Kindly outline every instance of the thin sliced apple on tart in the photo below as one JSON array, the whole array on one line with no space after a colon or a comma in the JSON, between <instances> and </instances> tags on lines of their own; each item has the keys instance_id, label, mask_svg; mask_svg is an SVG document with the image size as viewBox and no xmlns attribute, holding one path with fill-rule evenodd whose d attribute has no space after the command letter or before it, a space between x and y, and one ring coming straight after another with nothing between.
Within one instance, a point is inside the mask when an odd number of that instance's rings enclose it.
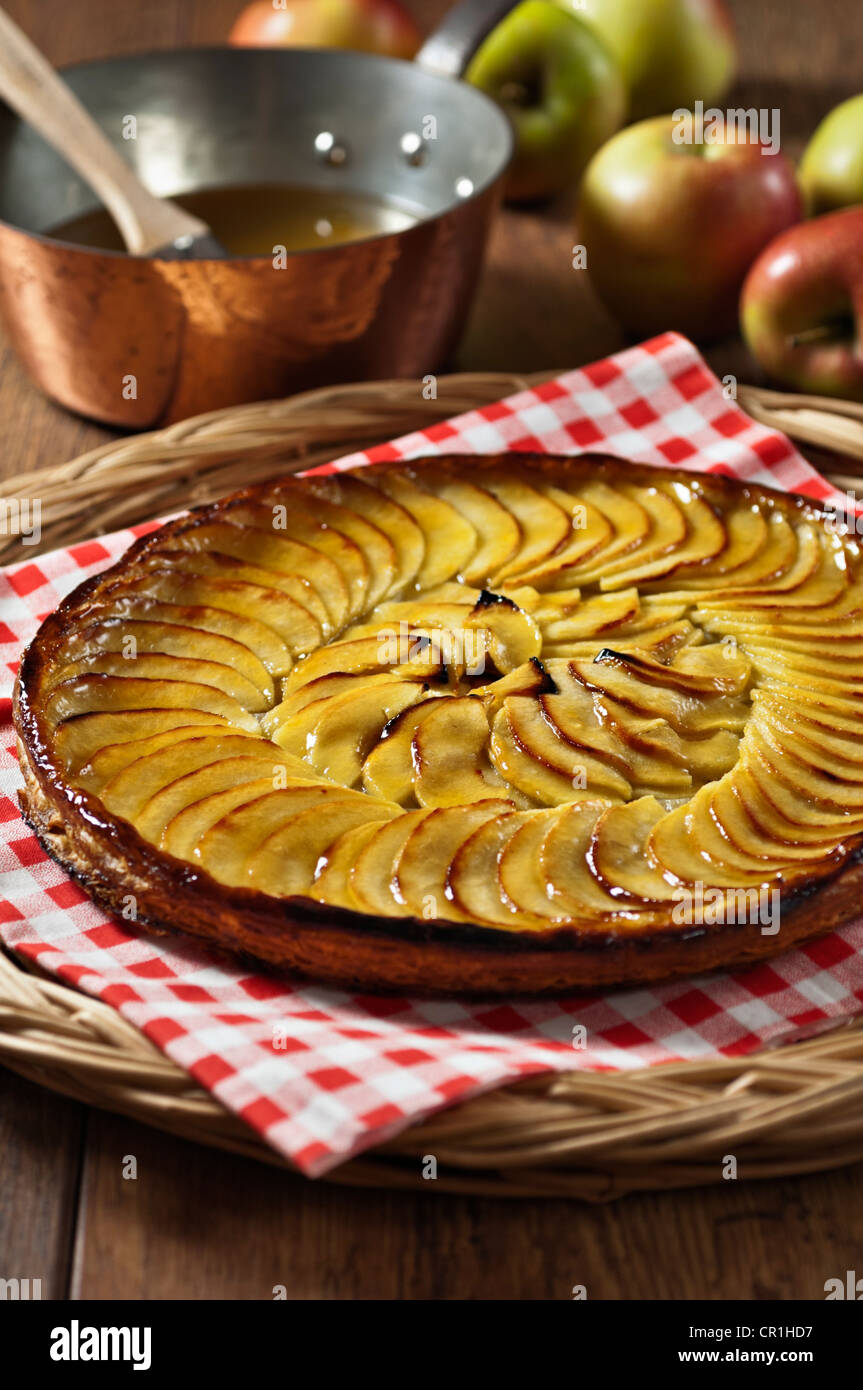
<instances>
[{"instance_id":1,"label":"thin sliced apple on tart","mask_svg":"<svg viewBox=\"0 0 863 1390\"><path fill-rule=\"evenodd\" d=\"M729 479L600 458L509 454L501 457L445 456L269 482L200 508L143 538L112 568L81 586L44 623L24 657L14 696L27 818L47 849L110 911L134 895L141 924L188 933L258 960L350 987L454 992L535 993L654 979L764 958L855 917L863 874L863 558L856 537L841 535L818 504ZM763 894L780 903L765 927Z\"/></svg>"}]
</instances>

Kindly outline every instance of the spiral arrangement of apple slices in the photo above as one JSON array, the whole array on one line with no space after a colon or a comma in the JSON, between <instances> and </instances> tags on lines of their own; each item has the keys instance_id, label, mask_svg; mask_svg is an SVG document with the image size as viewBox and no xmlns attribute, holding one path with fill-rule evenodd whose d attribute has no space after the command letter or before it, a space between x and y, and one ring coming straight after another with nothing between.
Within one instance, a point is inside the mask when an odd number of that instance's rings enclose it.
<instances>
[{"instance_id":1,"label":"spiral arrangement of apple slices","mask_svg":"<svg viewBox=\"0 0 863 1390\"><path fill-rule=\"evenodd\" d=\"M144 921L207 933L205 911L191 913L189 890L213 907L211 936L274 962L371 985L405 982L396 966L400 921L424 924L426 939L517 946L666 938L683 889L772 886L791 899L852 862L863 837L863 762L857 728L863 693L863 582L859 544L807 501L720 478L651 469L608 459L514 455L437 458L263 485L197 510L138 542L114 569L83 585L46 622L25 657L15 699L26 780L25 811L45 844L109 906L134 892ZM300 939L321 932L321 908L366 937L374 967L320 964ZM242 930L265 905L300 910L290 930ZM590 983L590 970L573 965L554 977L560 985ZM457 971L430 972L430 983L458 989ZM675 968L663 951L653 974Z\"/></svg>"}]
</instances>

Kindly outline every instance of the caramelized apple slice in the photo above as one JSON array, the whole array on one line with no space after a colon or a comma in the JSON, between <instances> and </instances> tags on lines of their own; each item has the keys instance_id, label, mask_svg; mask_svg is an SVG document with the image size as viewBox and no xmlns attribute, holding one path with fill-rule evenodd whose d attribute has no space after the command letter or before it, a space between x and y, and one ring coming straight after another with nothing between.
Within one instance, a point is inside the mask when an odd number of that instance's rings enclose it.
<instances>
[{"instance_id":1,"label":"caramelized apple slice","mask_svg":"<svg viewBox=\"0 0 863 1390\"><path fill-rule=\"evenodd\" d=\"M795 529L780 512L774 510L765 515L766 535L752 559L723 576L717 576L709 587L710 595L701 600L713 606L718 600L734 599L743 591L760 592L763 588L772 587L781 582L798 560L798 538Z\"/></svg>"},{"instance_id":2,"label":"caramelized apple slice","mask_svg":"<svg viewBox=\"0 0 863 1390\"><path fill-rule=\"evenodd\" d=\"M518 909L503 895L498 876L500 860L504 850L529 817L536 816L536 812L501 814L488 820L463 841L453 857L447 876L446 891L455 909L464 919L519 930L548 926L548 918L531 916L522 909Z\"/></svg>"},{"instance_id":3,"label":"caramelized apple slice","mask_svg":"<svg viewBox=\"0 0 863 1390\"><path fill-rule=\"evenodd\" d=\"M631 719L618 724L609 719L601 724L590 695L582 686L570 685L566 694L541 698L543 711L556 732L569 744L599 757L616 770L635 788L649 788L665 795L681 795L691 790L692 780L688 767L687 748L677 734L663 721ZM733 755L738 742L733 738Z\"/></svg>"},{"instance_id":4,"label":"caramelized apple slice","mask_svg":"<svg viewBox=\"0 0 863 1390\"><path fill-rule=\"evenodd\" d=\"M97 652L73 661L52 671L46 690L78 677L101 674L125 678L132 675L147 681L177 680L215 687L231 697L249 711L261 712L268 707L260 690L232 667L212 661L180 656L143 652L133 657L126 657L122 652Z\"/></svg>"},{"instance_id":5,"label":"caramelized apple slice","mask_svg":"<svg viewBox=\"0 0 863 1390\"><path fill-rule=\"evenodd\" d=\"M705 595L699 595L700 607L693 611L693 618L706 629L752 635L767 634L801 638L807 641L825 638L835 642L850 637L859 637L863 615L860 590L855 582L847 586L832 602L813 607L788 604L775 594L769 604L760 606L742 604L739 608L731 606L725 598L718 598L708 606Z\"/></svg>"},{"instance_id":6,"label":"caramelized apple slice","mask_svg":"<svg viewBox=\"0 0 863 1390\"><path fill-rule=\"evenodd\" d=\"M242 773L236 782L229 769L227 785L217 790L198 788L191 782L182 789L184 802L188 794L188 802L166 821L159 840L160 848L181 860L192 860L197 844L213 826L234 809L257 800L273 791L273 775L249 779Z\"/></svg>"},{"instance_id":7,"label":"caramelized apple slice","mask_svg":"<svg viewBox=\"0 0 863 1390\"><path fill-rule=\"evenodd\" d=\"M483 591L466 585L453 585L458 593L449 593L450 585L438 587L438 597L431 598L425 593L412 599L385 602L379 605L362 624L353 626L343 634L343 640L354 640L360 637L371 635L383 628L404 623L412 627L424 629L441 628L455 631L461 629Z\"/></svg>"},{"instance_id":8,"label":"caramelized apple slice","mask_svg":"<svg viewBox=\"0 0 863 1390\"><path fill-rule=\"evenodd\" d=\"M228 811L201 836L190 857L222 883L237 886L247 882L247 868L250 858L271 834L280 829L300 811L313 808L322 822L327 821L333 805L339 806L357 799L343 788L306 783L273 790L271 779L268 791ZM379 804L362 797L362 805L370 809Z\"/></svg>"},{"instance_id":9,"label":"caramelized apple slice","mask_svg":"<svg viewBox=\"0 0 863 1390\"><path fill-rule=\"evenodd\" d=\"M412 760L415 771L414 792L419 805L439 807L482 801L505 792L500 776L490 763L488 754L489 728L483 703L478 697L441 699L416 728L411 745Z\"/></svg>"},{"instance_id":10,"label":"caramelized apple slice","mask_svg":"<svg viewBox=\"0 0 863 1390\"><path fill-rule=\"evenodd\" d=\"M361 800L330 800L323 815L317 807L297 812L285 824L268 836L249 857L246 867L246 878L251 887L275 896L289 896L307 892L312 884L319 862L338 838L349 831L373 822L391 819L399 810L366 797Z\"/></svg>"},{"instance_id":11,"label":"caramelized apple slice","mask_svg":"<svg viewBox=\"0 0 863 1390\"><path fill-rule=\"evenodd\" d=\"M608 546L591 567L576 571L579 584L598 583L602 591L628 586L630 582L626 576L643 570L644 566L662 556L674 553L685 541L687 534L687 524L681 508L674 499L657 487L623 486L619 487L619 496L632 502L643 510L647 518L648 528L636 545L618 556L610 555Z\"/></svg>"},{"instance_id":12,"label":"caramelized apple slice","mask_svg":"<svg viewBox=\"0 0 863 1390\"><path fill-rule=\"evenodd\" d=\"M477 536L476 547L462 571L466 580L483 586L489 583L491 575L498 572L516 553L521 543L521 530L514 516L489 492L459 478L447 478L444 482L435 484L436 493L471 524Z\"/></svg>"},{"instance_id":13,"label":"caramelized apple slice","mask_svg":"<svg viewBox=\"0 0 863 1390\"><path fill-rule=\"evenodd\" d=\"M715 785L709 809L723 840L722 853L729 864L751 868L761 861L764 868L774 871L793 861L823 858L824 848L824 832L819 840L802 843L798 829L782 818L764 801L757 786L743 767L739 767ZM719 858L719 851L709 851L712 858Z\"/></svg>"},{"instance_id":14,"label":"caramelized apple slice","mask_svg":"<svg viewBox=\"0 0 863 1390\"><path fill-rule=\"evenodd\" d=\"M165 757L161 748L140 757L115 774L100 790L100 799L108 809L132 821L148 800L174 780L200 768L218 763L221 759L249 754L250 748L246 737L206 733L172 745L170 758ZM267 765L272 778L280 759L278 749L273 749ZM252 746L256 752L268 748L261 740L254 740Z\"/></svg>"},{"instance_id":15,"label":"caramelized apple slice","mask_svg":"<svg viewBox=\"0 0 863 1390\"><path fill-rule=\"evenodd\" d=\"M834 736L841 739L850 760L854 762L863 761L863 750L859 742L860 718L859 705L853 700L823 703L820 692L814 689L807 692L813 698L805 699L801 690L796 688L783 695L777 690L761 688L753 692L753 703L759 708L791 721L798 733L809 741L815 741L817 746ZM847 707L849 713L841 713L842 703Z\"/></svg>"},{"instance_id":16,"label":"caramelized apple slice","mask_svg":"<svg viewBox=\"0 0 863 1390\"><path fill-rule=\"evenodd\" d=\"M505 699L511 695L523 695L537 698L541 695L556 693L557 687L547 668L538 658L531 658L527 663L512 670L505 675L489 684L478 687L472 692L483 700L489 717L493 717L501 707Z\"/></svg>"},{"instance_id":17,"label":"caramelized apple slice","mask_svg":"<svg viewBox=\"0 0 863 1390\"><path fill-rule=\"evenodd\" d=\"M765 842L759 839L753 828L749 838L749 847L737 845L726 822L730 813L739 805L733 793L731 777L726 777L714 785L702 789L690 804L691 818L689 824L690 841L696 838L699 852L708 862L712 869L719 868L731 877L754 873L777 873L787 867L796 858L785 853L783 847L774 843L765 848ZM738 832L742 823L738 820L732 822ZM753 852L759 848L764 852Z\"/></svg>"},{"instance_id":18,"label":"caramelized apple slice","mask_svg":"<svg viewBox=\"0 0 863 1390\"><path fill-rule=\"evenodd\" d=\"M605 648L593 662L574 660L567 665L570 676L593 692L601 710L608 707L609 698L638 714L661 718L683 734L705 733L717 728L743 729L750 705L742 691L743 679L748 680L749 665L718 657L711 658L712 669L699 670L697 661L691 663L695 669L685 669L682 654L668 667L639 654L622 655ZM565 688L564 678L557 677L561 689Z\"/></svg>"},{"instance_id":19,"label":"caramelized apple slice","mask_svg":"<svg viewBox=\"0 0 863 1390\"><path fill-rule=\"evenodd\" d=\"M821 722L828 722L835 727L856 732L859 727L861 704L859 697L837 694L818 686L796 684L789 679L775 679L763 676L758 690L753 693L753 699L772 697L784 701L793 700L796 706Z\"/></svg>"},{"instance_id":20,"label":"caramelized apple slice","mask_svg":"<svg viewBox=\"0 0 863 1390\"><path fill-rule=\"evenodd\" d=\"M219 737L226 735L256 742L255 734L233 729L222 720L204 715L202 719L211 719L213 723L180 724L148 737L107 744L97 749L88 760L76 770L76 782L85 789L98 792L99 788L136 760L158 750L204 735ZM82 722L94 719L115 720L124 716L107 715L103 716L84 716ZM73 730L77 721L73 721L66 729Z\"/></svg>"},{"instance_id":21,"label":"caramelized apple slice","mask_svg":"<svg viewBox=\"0 0 863 1390\"><path fill-rule=\"evenodd\" d=\"M620 906L604 889L590 870L588 856L595 827L600 817L608 807L608 801L592 800L573 803L566 807L551 821L546 834L539 846L538 857L539 872L545 885L546 897L554 913L585 925L598 917L606 917Z\"/></svg>"},{"instance_id":22,"label":"caramelized apple slice","mask_svg":"<svg viewBox=\"0 0 863 1390\"><path fill-rule=\"evenodd\" d=\"M306 684L301 684L263 716L260 729L267 737L274 738L277 731L287 720L311 705L334 697L361 691L390 682L393 678L388 670L383 672L335 673L314 678Z\"/></svg>"},{"instance_id":23,"label":"caramelized apple slice","mask_svg":"<svg viewBox=\"0 0 863 1390\"><path fill-rule=\"evenodd\" d=\"M370 575L369 561L358 545L340 530L320 522L296 496L272 507L255 503L236 503L226 509L224 523L206 524L207 544L224 553L249 558L249 562L287 574L303 574L316 589L336 626L368 607ZM234 542L220 528L233 528L242 539Z\"/></svg>"},{"instance_id":24,"label":"caramelized apple slice","mask_svg":"<svg viewBox=\"0 0 863 1390\"><path fill-rule=\"evenodd\" d=\"M748 733L745 754L747 768L764 795L782 815L784 819L797 826L813 828L818 835L835 844L846 833L857 834L861 813L852 800L849 805L829 803L816 797L805 784L805 770L791 757L785 759L766 743L757 732ZM807 839L802 833L796 838Z\"/></svg>"},{"instance_id":25,"label":"caramelized apple slice","mask_svg":"<svg viewBox=\"0 0 863 1390\"><path fill-rule=\"evenodd\" d=\"M355 910L363 910L351 886L351 874L360 853L382 825L381 820L369 820L345 830L331 843L319 857L314 879L308 890L309 895L322 902Z\"/></svg>"},{"instance_id":26,"label":"caramelized apple slice","mask_svg":"<svg viewBox=\"0 0 863 1390\"><path fill-rule=\"evenodd\" d=\"M658 492L666 494L679 509L686 528L686 535L653 558L645 557L629 570L631 582L639 585L651 583L661 577L676 576L693 565L702 565L722 554L727 544L727 534L722 518L693 487L678 480L663 480L657 483ZM619 577L608 585L601 581L601 589L619 588Z\"/></svg>"},{"instance_id":27,"label":"caramelized apple slice","mask_svg":"<svg viewBox=\"0 0 863 1390\"><path fill-rule=\"evenodd\" d=\"M228 514L230 520L195 523L171 537L170 545L187 551L219 554L266 576L253 582L282 589L285 581L300 579L303 592L295 594L306 607L316 606L333 627L339 627L353 614L365 606L368 584L368 565L354 543L307 518L304 538L286 538L285 531L242 524L244 516L254 515L256 509L235 507ZM285 525L298 530L298 518L289 515ZM272 522L272 515L264 508L263 513Z\"/></svg>"},{"instance_id":28,"label":"caramelized apple slice","mask_svg":"<svg viewBox=\"0 0 863 1390\"><path fill-rule=\"evenodd\" d=\"M673 663L676 683L679 674L709 696L720 694L741 695L746 691L751 678L752 662L744 651L717 644L690 647L680 653Z\"/></svg>"},{"instance_id":29,"label":"caramelized apple slice","mask_svg":"<svg viewBox=\"0 0 863 1390\"><path fill-rule=\"evenodd\" d=\"M515 472L502 469L491 475L483 475L483 484L487 489L514 518L520 528L521 540L517 553L494 573L491 580L492 589L526 574L557 551L571 537L572 520L568 512L537 489L522 481Z\"/></svg>"},{"instance_id":30,"label":"caramelized apple slice","mask_svg":"<svg viewBox=\"0 0 863 1390\"><path fill-rule=\"evenodd\" d=\"M641 905L668 902L674 889L650 853L648 845L650 834L666 813L661 805L652 796L644 796L623 805L611 806L602 812L595 825L587 855L590 869L602 889L618 904Z\"/></svg>"},{"instance_id":31,"label":"caramelized apple slice","mask_svg":"<svg viewBox=\"0 0 863 1390\"><path fill-rule=\"evenodd\" d=\"M405 844L420 823L435 812L429 810L418 810L407 812L378 828L359 851L348 880L348 890L355 898L361 909L374 914L392 916L400 915L401 905L396 896L395 881L395 867Z\"/></svg>"},{"instance_id":32,"label":"caramelized apple slice","mask_svg":"<svg viewBox=\"0 0 863 1390\"><path fill-rule=\"evenodd\" d=\"M570 535L551 556L530 568L519 571L519 580L541 588L564 589L570 587L575 570L595 557L611 539L613 529L606 517L589 503L546 483L538 489L570 516Z\"/></svg>"},{"instance_id":33,"label":"caramelized apple slice","mask_svg":"<svg viewBox=\"0 0 863 1390\"><path fill-rule=\"evenodd\" d=\"M739 588L724 598L722 591L702 599L704 606L710 608L723 601L731 608L744 605L748 611L772 608L779 603L785 608L819 608L838 599L849 584L847 570L838 560L837 553L830 548L820 530L811 525L803 524L796 528L797 552L793 562L778 576L755 586Z\"/></svg>"},{"instance_id":34,"label":"caramelized apple slice","mask_svg":"<svg viewBox=\"0 0 863 1390\"><path fill-rule=\"evenodd\" d=\"M162 601L146 593L152 579L119 584L109 589L110 615L103 607L92 610L85 616L103 625L111 618L123 623L136 619L164 622L195 629L204 634L216 634L248 650L251 658L261 666L269 676L285 674L292 666L292 657L287 647L273 631L251 617L242 618L225 610L204 605L185 605L178 602Z\"/></svg>"},{"instance_id":35,"label":"caramelized apple slice","mask_svg":"<svg viewBox=\"0 0 863 1390\"><path fill-rule=\"evenodd\" d=\"M381 527L349 508L330 501L322 495L313 494L310 489L313 479L309 478L301 481L287 480L273 485L268 497L269 503L287 505L287 516L292 519L294 525L303 526L307 514L330 531L336 532L354 543L365 559L369 573L365 605L371 607L392 589L397 573L397 555L393 543Z\"/></svg>"},{"instance_id":36,"label":"caramelized apple slice","mask_svg":"<svg viewBox=\"0 0 863 1390\"><path fill-rule=\"evenodd\" d=\"M773 871L763 865L755 865L752 869L730 868L724 863L713 862L705 852L705 827L709 823L711 790L710 786L700 789L690 803L667 813L654 826L647 840L648 854L673 879L684 885L705 885L718 888L742 888L769 884Z\"/></svg>"},{"instance_id":37,"label":"caramelized apple slice","mask_svg":"<svg viewBox=\"0 0 863 1390\"><path fill-rule=\"evenodd\" d=\"M262 621L285 642L293 656L318 648L323 638L322 626L307 608L279 588L243 578L244 567L228 559L223 567L216 555L209 554L196 557L193 553L175 552L183 557L183 565L170 563L170 553L154 554L151 574L155 581L176 582L174 593L180 602L203 603ZM169 596L169 589L152 588L161 598Z\"/></svg>"},{"instance_id":38,"label":"caramelized apple slice","mask_svg":"<svg viewBox=\"0 0 863 1390\"><path fill-rule=\"evenodd\" d=\"M540 656L542 648L542 635L535 620L510 599L484 590L480 595L475 606L465 621L465 628L488 634L488 655L495 670L503 675Z\"/></svg>"},{"instance_id":39,"label":"caramelized apple slice","mask_svg":"<svg viewBox=\"0 0 863 1390\"><path fill-rule=\"evenodd\" d=\"M413 915L428 919L443 917L460 919L462 915L447 898L447 881L450 865L462 843L485 821L513 809L512 802L496 799L464 805L435 809L418 823L404 844L394 866L393 880L395 900Z\"/></svg>"},{"instance_id":40,"label":"caramelized apple slice","mask_svg":"<svg viewBox=\"0 0 863 1390\"><path fill-rule=\"evenodd\" d=\"M650 517L641 502L598 479L594 479L580 485L576 490L578 498L600 511L613 528L613 537L602 548L599 566L594 566L590 560L584 570L584 580L578 566L570 573L570 583L590 582L601 577L606 562L610 563L637 550L648 536L651 526Z\"/></svg>"},{"instance_id":41,"label":"caramelized apple slice","mask_svg":"<svg viewBox=\"0 0 863 1390\"><path fill-rule=\"evenodd\" d=\"M687 621L683 621L652 627L640 634L628 636L618 632L614 639L614 650L620 654L645 657L664 665L668 663L689 644L700 640L701 633ZM587 641L544 643L544 653L549 660L568 659L594 661L604 648L594 639Z\"/></svg>"},{"instance_id":42,"label":"caramelized apple slice","mask_svg":"<svg viewBox=\"0 0 863 1390\"><path fill-rule=\"evenodd\" d=\"M504 780L535 802L548 805L557 805L571 801L586 790L590 794L626 799L632 791L629 782L620 774L599 759L564 741L547 720L537 702L529 698L515 696L507 699L493 723L490 751L492 762Z\"/></svg>"},{"instance_id":43,"label":"caramelized apple slice","mask_svg":"<svg viewBox=\"0 0 863 1390\"><path fill-rule=\"evenodd\" d=\"M184 575L181 570L154 570L123 583L111 595L113 612L120 612L126 594L132 599L149 598L167 605L176 604L181 611L191 607L222 611L233 616L234 622L228 632L247 635L245 639L273 675L285 674L292 666L292 654L304 649L302 643L304 636L312 643L319 629L311 616L293 612L300 607L287 597L274 590L260 591L255 586ZM291 616L302 618L302 626L285 630L285 620ZM299 646L295 640L300 632Z\"/></svg>"},{"instance_id":44,"label":"caramelized apple slice","mask_svg":"<svg viewBox=\"0 0 863 1390\"><path fill-rule=\"evenodd\" d=\"M440 697L430 696L406 708L389 720L382 730L378 741L365 758L362 770L362 785L368 793L402 805L415 804L414 783L416 772L413 762L413 739L420 725L437 705Z\"/></svg>"},{"instance_id":45,"label":"caramelized apple slice","mask_svg":"<svg viewBox=\"0 0 863 1390\"><path fill-rule=\"evenodd\" d=\"M733 581L735 573L751 563L762 551L768 539L768 524L764 514L756 504L722 512L722 521L727 539L726 545L714 558L694 562L686 562L674 571L676 581L689 589L710 589Z\"/></svg>"},{"instance_id":46,"label":"caramelized apple slice","mask_svg":"<svg viewBox=\"0 0 863 1390\"><path fill-rule=\"evenodd\" d=\"M395 554L395 571L386 592L393 593L401 591L416 579L425 555L426 543L423 531L409 511L378 488L357 476L343 475L308 476L303 479L303 488L309 490L310 496L330 504L343 507L382 532L391 541Z\"/></svg>"},{"instance_id":47,"label":"caramelized apple slice","mask_svg":"<svg viewBox=\"0 0 863 1390\"><path fill-rule=\"evenodd\" d=\"M148 553L145 567L162 571L171 569L202 578L247 583L286 594L308 614L308 621L314 623L318 642L328 638L337 630L328 609L316 590L308 580L299 575L285 574L244 563L234 557L209 550L191 551L165 546Z\"/></svg>"},{"instance_id":48,"label":"caramelized apple slice","mask_svg":"<svg viewBox=\"0 0 863 1390\"><path fill-rule=\"evenodd\" d=\"M237 795L225 809L231 809L243 799L252 799L267 789L275 788L277 774L281 774L279 786L318 785L317 779L297 776L292 770L293 760L282 767L279 751L266 744L256 743L236 756L225 756L213 762L191 767L182 775L176 775L146 799L135 812L134 823L140 835L154 843L162 843L170 825L173 845L179 845L179 833L185 827L189 837L189 851L208 827L200 820L192 827L193 814L186 816L181 827L178 822L181 815L205 804L212 810L211 798L243 788L251 788L247 798ZM197 832L192 839L193 828Z\"/></svg>"},{"instance_id":49,"label":"caramelized apple slice","mask_svg":"<svg viewBox=\"0 0 863 1390\"><path fill-rule=\"evenodd\" d=\"M624 492L646 509L650 522L650 530L641 545L634 551L602 565L602 573L597 576L600 589L604 591L649 579L672 568L677 554L688 555L687 542L688 529L686 517L677 499L671 496L660 487L626 486Z\"/></svg>"},{"instance_id":50,"label":"caramelized apple slice","mask_svg":"<svg viewBox=\"0 0 863 1390\"><path fill-rule=\"evenodd\" d=\"M759 674L766 675L793 685L806 684L811 680L821 692L849 698L863 693L863 672L859 676L851 672L841 675L830 671L828 662L820 662L814 654L809 660L785 652L772 650L768 647L747 642L746 647Z\"/></svg>"},{"instance_id":51,"label":"caramelized apple slice","mask_svg":"<svg viewBox=\"0 0 863 1390\"><path fill-rule=\"evenodd\" d=\"M442 674L444 665L439 648L428 641L384 625L376 635L353 640L334 642L313 652L297 665L285 684L285 695L290 695L299 688L323 676L338 673L388 672L392 675L403 671L410 679L433 680Z\"/></svg>"},{"instance_id":52,"label":"caramelized apple slice","mask_svg":"<svg viewBox=\"0 0 863 1390\"><path fill-rule=\"evenodd\" d=\"M248 708L269 708L275 697L273 681L264 665L249 647L231 637L202 628L178 623L116 617L73 626L58 650L57 660L70 662L83 659L95 653L121 653L132 658L142 652L204 660L230 667L255 688L263 703Z\"/></svg>"},{"instance_id":53,"label":"caramelized apple slice","mask_svg":"<svg viewBox=\"0 0 863 1390\"><path fill-rule=\"evenodd\" d=\"M384 468L373 468L368 479L370 484L383 491L413 517L424 537L425 547L423 559L416 576L417 586L424 588L441 583L463 572L477 549L477 534L473 526L448 502L425 491L408 472L392 473Z\"/></svg>"},{"instance_id":54,"label":"caramelized apple slice","mask_svg":"<svg viewBox=\"0 0 863 1390\"><path fill-rule=\"evenodd\" d=\"M333 698L310 706L282 726L275 735L275 741L289 752L301 757L320 773L345 787L353 787L361 780L364 760L380 737L383 727L399 713L422 698L422 686L416 682L393 681L363 691Z\"/></svg>"},{"instance_id":55,"label":"caramelized apple slice","mask_svg":"<svg viewBox=\"0 0 863 1390\"><path fill-rule=\"evenodd\" d=\"M815 795L817 785L822 796L827 795L828 801L831 786L835 785L834 795L845 805L854 805L855 794L863 811L863 764L850 751L860 746L858 742L824 735L817 741L804 739L788 721L761 705L753 719L753 727L763 741L776 751L780 750L793 761L792 766L800 764L810 772L813 780L809 783Z\"/></svg>"},{"instance_id":56,"label":"caramelized apple slice","mask_svg":"<svg viewBox=\"0 0 863 1390\"><path fill-rule=\"evenodd\" d=\"M76 716L58 726L53 735L55 752L73 776L103 749L126 743L131 744L181 729L185 733L206 726L219 727L228 732L236 732L225 717L205 712L182 709L159 708L154 709L107 712L100 711Z\"/></svg>"},{"instance_id":57,"label":"caramelized apple slice","mask_svg":"<svg viewBox=\"0 0 863 1390\"><path fill-rule=\"evenodd\" d=\"M539 620L544 639L549 642L557 642L588 639L615 632L620 627L636 620L641 609L638 589L630 588L611 594L596 595L574 605L567 611L559 616L549 617L546 610L542 610Z\"/></svg>"},{"instance_id":58,"label":"caramelized apple slice","mask_svg":"<svg viewBox=\"0 0 863 1390\"><path fill-rule=\"evenodd\" d=\"M735 770L735 783L739 788L740 799L766 841L772 842L791 857L797 857L799 851L813 845L822 856L825 848L836 844L840 836L858 835L863 829L863 816L824 815L775 778L768 764L755 752L747 751Z\"/></svg>"},{"instance_id":59,"label":"caramelized apple slice","mask_svg":"<svg viewBox=\"0 0 863 1390\"><path fill-rule=\"evenodd\" d=\"M822 637L818 638L784 637L777 634L751 634L747 632L742 639L747 648L760 647L779 653L787 653L792 659L809 662L815 660L825 662L822 668L829 674L834 674L840 677L849 674L863 673L863 638L845 637L829 639Z\"/></svg>"},{"instance_id":60,"label":"caramelized apple slice","mask_svg":"<svg viewBox=\"0 0 863 1390\"><path fill-rule=\"evenodd\" d=\"M212 686L177 680L152 680L101 674L93 674L69 679L58 686L49 697L45 710L47 722L51 725L88 713L156 709L181 709L191 713L203 712L219 715L239 728L257 732L258 727L254 718L231 696Z\"/></svg>"},{"instance_id":61,"label":"caramelized apple slice","mask_svg":"<svg viewBox=\"0 0 863 1390\"><path fill-rule=\"evenodd\" d=\"M566 663L556 660L549 663L548 672L555 685L554 693L540 695L538 699L540 710L558 736L571 746L604 758L625 777L627 773L625 753L615 732L602 723L597 713L592 696L586 687L567 678Z\"/></svg>"},{"instance_id":62,"label":"caramelized apple slice","mask_svg":"<svg viewBox=\"0 0 863 1390\"><path fill-rule=\"evenodd\" d=\"M501 897L501 911L510 915L517 913L529 920L543 920L547 923L566 921L566 912L554 904L549 895L546 881L540 871L539 860L540 847L555 819L568 813L568 808L554 807L521 813L521 821L512 837L507 839L501 847L497 865L497 883Z\"/></svg>"}]
</instances>

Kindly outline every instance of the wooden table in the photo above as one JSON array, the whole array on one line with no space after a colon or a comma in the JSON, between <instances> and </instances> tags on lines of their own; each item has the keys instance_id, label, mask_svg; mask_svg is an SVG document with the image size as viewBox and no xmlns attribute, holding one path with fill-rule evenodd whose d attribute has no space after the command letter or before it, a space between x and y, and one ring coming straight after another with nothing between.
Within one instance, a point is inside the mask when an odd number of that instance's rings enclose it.
<instances>
[{"instance_id":1,"label":"wooden table","mask_svg":"<svg viewBox=\"0 0 863 1390\"><path fill-rule=\"evenodd\" d=\"M295 1299L568 1299L574 1284L585 1284L591 1299L822 1298L824 1279L859 1266L859 1232L863 1214L859 1169L749 1186L735 1182L686 1193L632 1196L610 1206L455 1198L424 1189L415 1195L350 1190L292 1178L274 1170L171 1139L120 1118L83 1108L0 1071L0 1276L42 1278L44 1295L56 1298L191 1299L269 1299L278 1283ZM468 368L533 370L578 365L622 345L617 332L570 261L574 235L570 212L563 206L545 212L507 212L497 224L473 316L455 365ZM742 41L744 74L733 104L780 107L785 147L794 151L822 113L859 86L860 0L730 0ZM221 41L242 0L154 0L132 6L111 0L6 0L6 7L57 65L146 48ZM64 413L36 394L11 354L0 345L1 477L69 458L109 437L108 432ZM713 366L751 380L754 369L734 340L710 350ZM414 0L414 9L428 25L445 8L441 0ZM137 1180L121 1176L126 1155L137 1157Z\"/></svg>"}]
</instances>

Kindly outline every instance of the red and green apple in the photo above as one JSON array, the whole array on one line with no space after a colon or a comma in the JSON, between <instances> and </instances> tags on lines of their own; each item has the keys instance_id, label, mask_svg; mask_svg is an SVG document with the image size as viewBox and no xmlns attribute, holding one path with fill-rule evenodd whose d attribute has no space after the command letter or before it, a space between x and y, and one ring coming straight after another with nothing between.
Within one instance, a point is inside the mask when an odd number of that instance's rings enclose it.
<instances>
[{"instance_id":1,"label":"red and green apple","mask_svg":"<svg viewBox=\"0 0 863 1390\"><path fill-rule=\"evenodd\" d=\"M397 0L281 0L277 6L270 0L256 0L245 8L235 22L229 36L229 43L241 46L327 47L370 52L407 59L412 59L421 43L421 35L411 15Z\"/></svg>"},{"instance_id":2,"label":"red and green apple","mask_svg":"<svg viewBox=\"0 0 863 1390\"><path fill-rule=\"evenodd\" d=\"M802 201L790 161L734 129L711 129L710 140L679 141L682 129L675 117L666 115L645 120L618 133L594 156L583 177L579 207L579 238L586 251L586 265L591 281L607 308L629 332L642 336L674 328L701 340L720 337L736 328L739 291L749 266L765 245L802 216Z\"/></svg>"},{"instance_id":3,"label":"red and green apple","mask_svg":"<svg viewBox=\"0 0 863 1390\"><path fill-rule=\"evenodd\" d=\"M863 206L827 214L795 226L771 242L752 266L744 285L741 300L741 328L746 341L758 361L776 381L802 391L863 401Z\"/></svg>"}]
</instances>

